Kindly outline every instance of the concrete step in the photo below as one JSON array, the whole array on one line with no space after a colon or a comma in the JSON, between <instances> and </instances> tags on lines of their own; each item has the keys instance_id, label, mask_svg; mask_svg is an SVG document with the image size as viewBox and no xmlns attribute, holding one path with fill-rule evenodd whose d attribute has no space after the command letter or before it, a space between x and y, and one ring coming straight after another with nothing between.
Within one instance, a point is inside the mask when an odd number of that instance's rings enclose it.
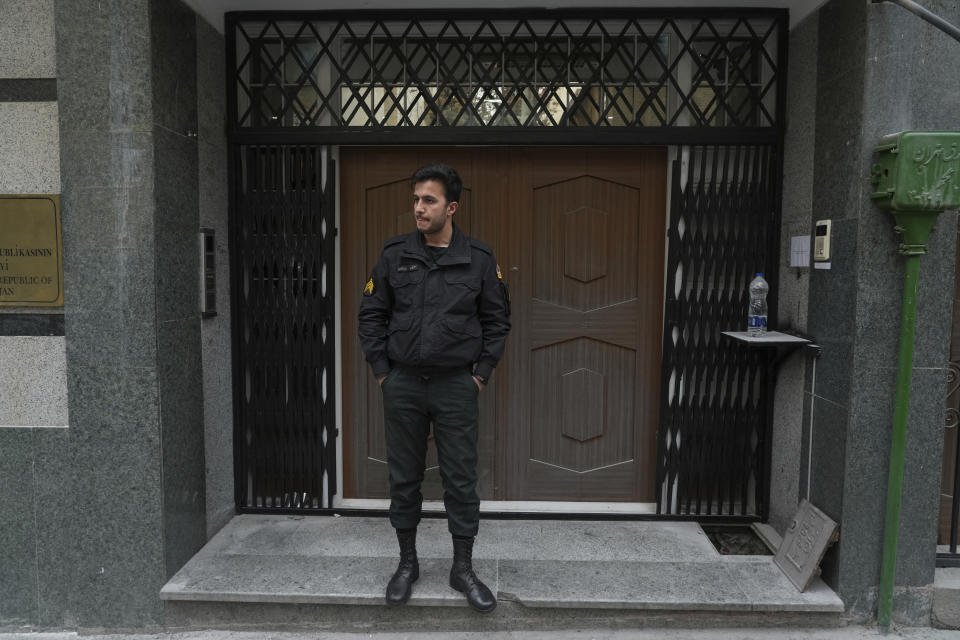
<instances>
[{"instance_id":1,"label":"concrete step","mask_svg":"<svg viewBox=\"0 0 960 640\"><path fill-rule=\"evenodd\" d=\"M805 593L799 593L772 562L772 556L720 556L697 523L484 520L474 550L475 571L499 597L500 606L483 624L488 628L525 628L568 628L570 624L624 622L665 624L694 617L719 624L837 624L844 605L819 578ZM452 545L443 519L425 519L418 532L421 575L408 606L397 609L384 606L383 588L396 566L397 544L388 521L382 518L255 516L234 517L162 590L170 626L271 625L286 621L313 627L336 621L336 628L369 628L381 623L387 628L429 617L455 629L472 629L480 617L466 607L464 597L447 585Z\"/></svg>"}]
</instances>

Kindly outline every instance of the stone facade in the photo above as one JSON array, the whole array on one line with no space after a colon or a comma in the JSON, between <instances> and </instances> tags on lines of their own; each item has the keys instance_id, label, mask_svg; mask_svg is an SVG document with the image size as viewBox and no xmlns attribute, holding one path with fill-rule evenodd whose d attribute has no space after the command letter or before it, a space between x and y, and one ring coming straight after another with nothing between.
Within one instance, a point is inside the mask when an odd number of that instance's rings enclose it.
<instances>
[{"instance_id":1,"label":"stone facade","mask_svg":"<svg viewBox=\"0 0 960 640\"><path fill-rule=\"evenodd\" d=\"M217 299L218 317L202 321L203 388L206 479L207 536L211 536L223 527L235 513L233 462L233 399L230 320L231 316L227 212L227 149L225 129L226 95L224 70L225 64L225 48L222 35L198 16L197 21L197 80L198 102L199 216L200 227L214 229L216 239Z\"/></svg>"},{"instance_id":2,"label":"stone facade","mask_svg":"<svg viewBox=\"0 0 960 640\"><path fill-rule=\"evenodd\" d=\"M0 358L44 363L14 379L22 395L0 397L0 512L8 525L0 529L0 544L21 562L0 564L0 627L110 628L164 625L160 588L234 513L227 197L223 36L179 2L139 0L80 3L0 0L0 15L18 17L0 22L0 155L19 159L0 167L0 193L61 193L63 209L65 300L63 311L0 311ZM960 52L953 41L897 6L832 0L791 29L780 275L778 286L780 324L809 333L823 349L819 360L799 351L782 364L776 391L770 522L782 532L809 486L811 500L841 524L841 540L824 561L824 578L837 590L853 620L873 617L879 573L903 269L890 216L869 202L869 174L879 136L900 130L957 128L955 71L960 65ZM913 377L904 505L898 559L896 617L911 624L929 621L950 311L953 287L956 216L944 215L931 239L930 255L922 259L917 347ZM787 267L789 239L810 233L814 219L833 219L833 259L829 271ZM198 228L216 229L219 278L217 318L200 320ZM954 23L960 23L956 2L937 0L926 4Z\"/></svg>"},{"instance_id":3,"label":"stone facade","mask_svg":"<svg viewBox=\"0 0 960 640\"><path fill-rule=\"evenodd\" d=\"M802 446L796 484L799 498L811 486L811 500L841 524L841 540L824 561L824 578L839 592L854 620L874 617L880 569L904 272L892 216L870 202L870 170L876 159L874 148L883 135L909 129L946 130L957 128L955 70L960 63L960 49L951 38L896 5L831 1L793 30L791 40L792 85L788 116L783 236L810 229L816 219L833 219L832 261L830 270L813 270L795 281L787 270L780 282L798 308L780 309L783 318L792 314L824 350L815 367L806 365L802 422L780 420L774 449L786 453L798 439ZM911 392L903 508L899 536L894 617L906 624L929 622L933 577L938 500L956 240L956 214L942 214L930 241L930 253L921 259L918 320ZM960 20L956 2L931 2L924 5L956 25ZM776 509L779 525L788 525L788 491L781 492ZM794 364L788 374L800 380L801 364ZM807 474L808 442L812 442L812 466ZM781 475L792 483L793 468Z\"/></svg>"},{"instance_id":4,"label":"stone facade","mask_svg":"<svg viewBox=\"0 0 960 640\"><path fill-rule=\"evenodd\" d=\"M222 74L223 38L182 4L163 2L58 3L33 0L1 4L0 47L0 152L16 159L0 169L0 193L60 193L63 209L65 303L62 310L4 309L0 314L0 356L6 362L31 362L33 366L11 368L13 393L4 393L0 402L0 468L5 490L0 511L12 526L0 528L0 538L16 563L3 563L0 572L0 627L138 627L163 624L159 589L227 520L233 501L220 490L217 519L207 522L202 330L216 341L211 369L229 369L228 314L200 323L198 230L201 193L212 198L204 224L221 226L220 240L225 246L226 194ZM198 75L219 77L213 84L219 100L203 97L205 165L201 171L199 94ZM212 421L222 442L232 423L229 409ZM208 484L223 487L232 471L228 465ZM222 402L224 381L209 396Z\"/></svg>"},{"instance_id":5,"label":"stone facade","mask_svg":"<svg viewBox=\"0 0 960 640\"><path fill-rule=\"evenodd\" d=\"M778 285L778 329L790 329L803 333L807 331L808 295L810 267L790 267L791 239L795 236L810 236L812 231L813 163L816 89L816 48L818 23L815 17L808 17L790 31L782 211L781 215L780 276ZM813 355L810 349L803 348L791 354L779 368L774 406L770 512L769 522L782 533L791 523L801 497L806 496L806 486L800 487L801 467L808 461L799 455L804 448L803 428L804 407L810 403L809 395L804 393L804 380Z\"/></svg>"},{"instance_id":6,"label":"stone facade","mask_svg":"<svg viewBox=\"0 0 960 640\"><path fill-rule=\"evenodd\" d=\"M66 452L68 415L63 312L59 309L5 308L0 311L0 359L5 365L4 385L0 397L0 486L5 487L0 498L0 513L5 524L0 527L0 544L11 561L0 562L0 626L31 625L69 626L73 621L65 616L67 592L63 584L68 565L62 565L66 538L62 526L63 511L70 505L63 488L68 486ZM1 1L0 7L0 103L0 194L60 194L61 186L53 0L29 0L21 2Z\"/></svg>"}]
</instances>

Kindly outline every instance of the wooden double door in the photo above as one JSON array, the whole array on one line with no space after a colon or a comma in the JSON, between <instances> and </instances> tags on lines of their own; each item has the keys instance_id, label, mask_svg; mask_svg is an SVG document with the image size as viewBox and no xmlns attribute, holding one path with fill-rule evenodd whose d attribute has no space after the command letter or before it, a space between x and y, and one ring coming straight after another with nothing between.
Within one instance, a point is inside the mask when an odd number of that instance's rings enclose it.
<instances>
[{"instance_id":1,"label":"wooden double door","mask_svg":"<svg viewBox=\"0 0 960 640\"><path fill-rule=\"evenodd\" d=\"M484 500L654 501L657 420L660 388L666 204L666 150L658 148L351 148L340 149L342 290L344 496L348 498L388 498L385 443L380 390L364 360L356 332L356 316L363 287L387 237L414 230L409 177L419 166L438 160L453 165L463 177L464 188L455 222L468 234L491 244L511 293L513 326L503 359L480 397L479 490ZM423 492L428 500L443 496L434 448L431 441Z\"/></svg>"}]
</instances>

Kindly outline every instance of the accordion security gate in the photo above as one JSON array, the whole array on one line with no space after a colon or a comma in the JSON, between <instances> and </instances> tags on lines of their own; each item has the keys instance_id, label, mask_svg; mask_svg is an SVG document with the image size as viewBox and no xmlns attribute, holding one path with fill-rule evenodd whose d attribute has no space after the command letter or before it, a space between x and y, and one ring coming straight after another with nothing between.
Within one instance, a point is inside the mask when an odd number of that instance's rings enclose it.
<instances>
[{"instance_id":1,"label":"accordion security gate","mask_svg":"<svg viewBox=\"0 0 960 640\"><path fill-rule=\"evenodd\" d=\"M766 516L769 475L772 363L769 349L749 349L720 336L721 332L743 330L749 297L748 284L756 271L763 271L772 282L776 282L776 247L779 237L779 165L775 148L760 146L682 147L673 165L663 346L663 365L661 413L658 435L658 514ZM775 289L769 299L770 321L775 325Z\"/></svg>"},{"instance_id":2,"label":"accordion security gate","mask_svg":"<svg viewBox=\"0 0 960 640\"><path fill-rule=\"evenodd\" d=\"M445 11L441 19L423 18L409 11L333 12L246 12L226 14L234 302L237 503L239 511L328 511L337 487L334 365L334 176L329 145L438 144L493 145L675 145L679 159L673 173L663 351L663 386L657 457L658 513L666 517L763 517L766 509L771 381L768 355L720 341L720 331L741 328L746 309L746 285L755 270L774 274L779 228L779 169L785 90L787 14L780 10L656 10L593 9L546 11Z\"/></svg>"},{"instance_id":3,"label":"accordion security gate","mask_svg":"<svg viewBox=\"0 0 960 640\"><path fill-rule=\"evenodd\" d=\"M240 510L315 510L329 507L337 486L334 365L335 359L334 234L334 168L325 147L246 145L237 148L233 160L236 179L232 225L234 278L234 350L237 372L234 386L237 427L235 437L236 498Z\"/></svg>"}]
</instances>

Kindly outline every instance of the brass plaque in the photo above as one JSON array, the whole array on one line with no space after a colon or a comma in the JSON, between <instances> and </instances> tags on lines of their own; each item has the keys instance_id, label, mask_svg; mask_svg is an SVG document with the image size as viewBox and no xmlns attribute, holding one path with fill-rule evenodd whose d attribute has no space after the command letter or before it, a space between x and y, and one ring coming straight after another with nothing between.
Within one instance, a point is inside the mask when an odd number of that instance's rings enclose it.
<instances>
[{"instance_id":1,"label":"brass plaque","mask_svg":"<svg viewBox=\"0 0 960 640\"><path fill-rule=\"evenodd\" d=\"M63 286L61 208L59 195L0 195L0 307L51 307L63 305Z\"/></svg>"}]
</instances>

